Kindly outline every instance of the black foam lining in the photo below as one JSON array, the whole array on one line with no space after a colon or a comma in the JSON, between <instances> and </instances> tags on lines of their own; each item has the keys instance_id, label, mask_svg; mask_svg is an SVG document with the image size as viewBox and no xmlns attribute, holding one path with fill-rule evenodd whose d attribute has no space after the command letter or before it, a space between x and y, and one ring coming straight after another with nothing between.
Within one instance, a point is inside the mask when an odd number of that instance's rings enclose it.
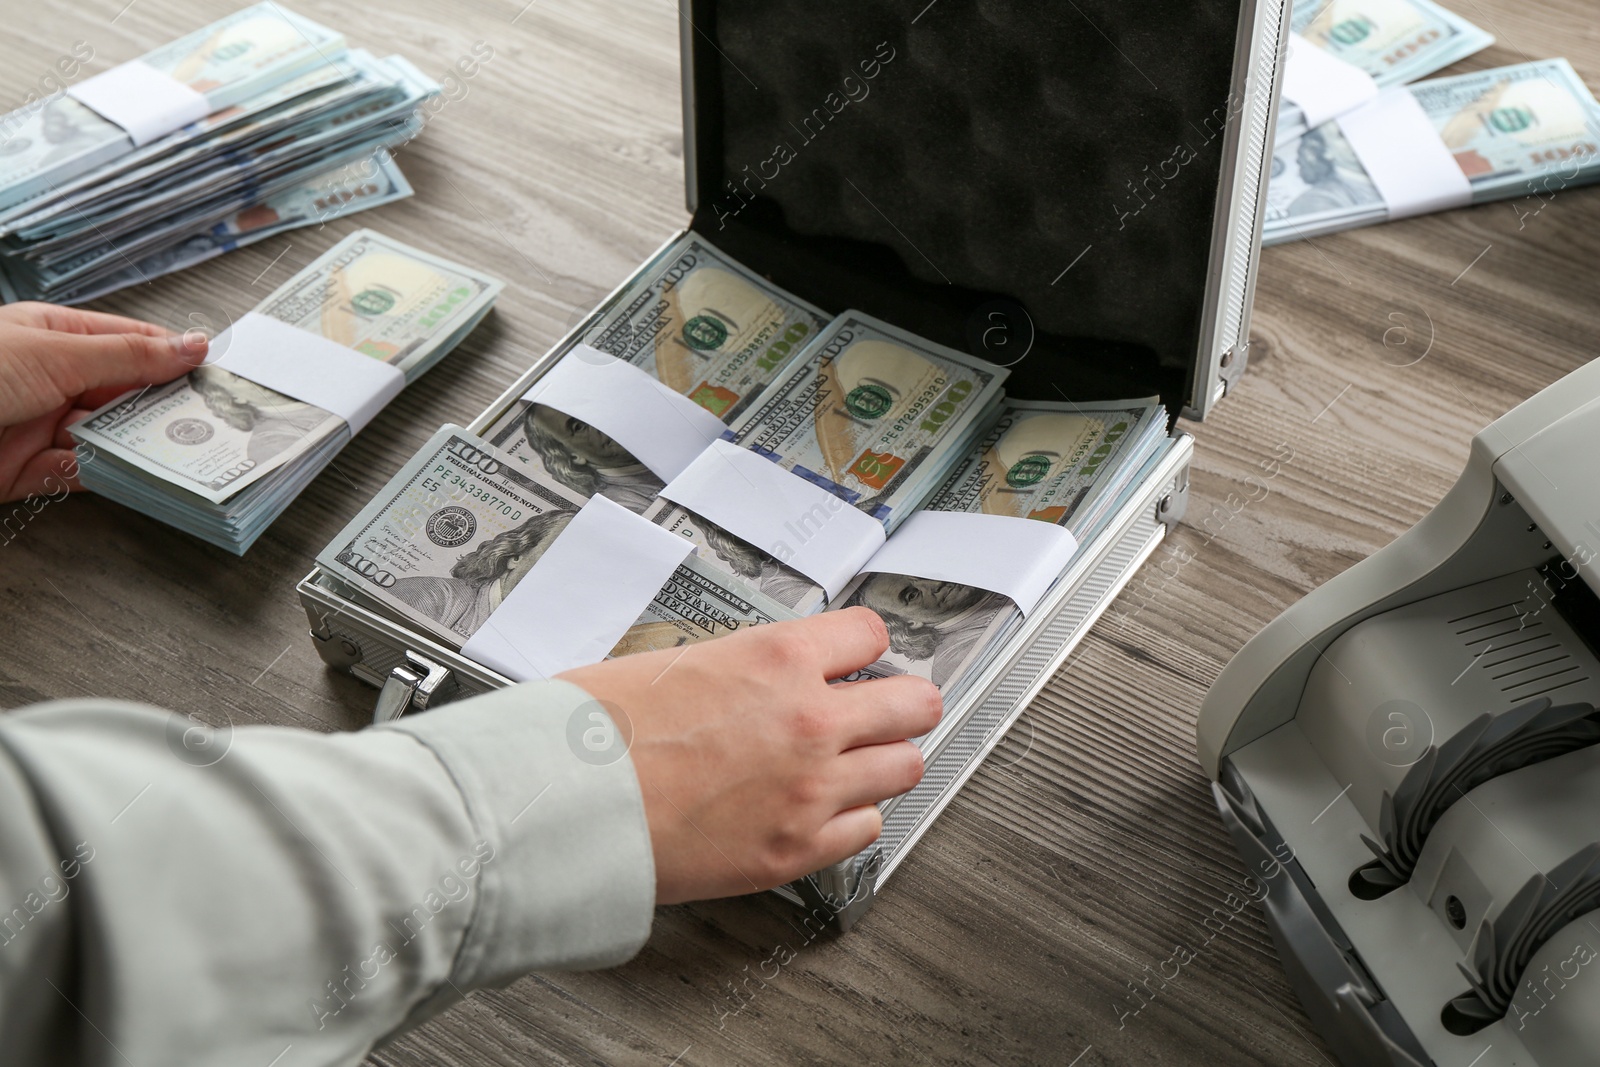
<instances>
[{"instance_id":1,"label":"black foam lining","mask_svg":"<svg viewBox=\"0 0 1600 1067\"><path fill-rule=\"evenodd\" d=\"M907 0L892 5L866 0L693 0L689 10L694 104L695 227L739 259L828 311L857 307L946 344L1008 364L1032 338L1030 354L1013 366L1008 392L1038 399L1089 399L1159 393L1171 408L1184 403L1199 340L1226 122L1237 122L1242 100L1230 95L1241 0Z\"/></svg>"}]
</instances>

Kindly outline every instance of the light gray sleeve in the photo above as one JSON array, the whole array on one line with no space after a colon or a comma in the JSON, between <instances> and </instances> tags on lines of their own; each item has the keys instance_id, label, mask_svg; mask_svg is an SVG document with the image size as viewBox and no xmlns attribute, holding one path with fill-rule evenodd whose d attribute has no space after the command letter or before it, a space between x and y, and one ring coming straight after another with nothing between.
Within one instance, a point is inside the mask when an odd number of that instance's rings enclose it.
<instances>
[{"instance_id":1,"label":"light gray sleeve","mask_svg":"<svg viewBox=\"0 0 1600 1067\"><path fill-rule=\"evenodd\" d=\"M8 1063L306 1066L358 1063L374 1043L479 986L503 983L529 970L601 967L625 961L648 937L655 892L652 854L638 784L629 759L586 760L571 725L592 727L599 705L573 685L556 682L513 687L360 733L325 735L274 726L210 732L179 716L118 702L60 701L0 716L0 1046Z\"/></svg>"}]
</instances>

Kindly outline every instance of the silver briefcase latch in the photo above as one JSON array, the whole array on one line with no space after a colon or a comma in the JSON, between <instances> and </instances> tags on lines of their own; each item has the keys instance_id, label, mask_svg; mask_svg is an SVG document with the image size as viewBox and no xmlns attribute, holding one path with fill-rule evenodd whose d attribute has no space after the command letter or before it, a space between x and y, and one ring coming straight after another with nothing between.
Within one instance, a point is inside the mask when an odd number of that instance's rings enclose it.
<instances>
[{"instance_id":1,"label":"silver briefcase latch","mask_svg":"<svg viewBox=\"0 0 1600 1067\"><path fill-rule=\"evenodd\" d=\"M373 719L374 725L392 721L411 711L425 711L431 706L447 703L459 693L459 685L451 670L408 650L403 664L396 666L385 681L378 695Z\"/></svg>"}]
</instances>

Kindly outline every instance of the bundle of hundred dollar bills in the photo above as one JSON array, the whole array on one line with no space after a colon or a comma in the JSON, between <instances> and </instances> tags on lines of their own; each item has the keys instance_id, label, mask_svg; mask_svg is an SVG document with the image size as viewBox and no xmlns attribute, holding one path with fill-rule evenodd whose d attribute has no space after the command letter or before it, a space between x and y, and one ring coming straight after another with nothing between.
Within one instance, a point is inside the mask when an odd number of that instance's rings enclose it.
<instances>
[{"instance_id":1,"label":"bundle of hundred dollar bills","mask_svg":"<svg viewBox=\"0 0 1600 1067\"><path fill-rule=\"evenodd\" d=\"M583 336L585 345L635 366L730 424L740 419L757 397L828 322L827 315L747 270L692 233L669 247ZM664 482L613 440L579 420L545 405L523 400L515 403L486 431L490 442L585 498L597 493L641 514L655 502Z\"/></svg>"},{"instance_id":2,"label":"bundle of hundred dollar bills","mask_svg":"<svg viewBox=\"0 0 1600 1067\"><path fill-rule=\"evenodd\" d=\"M980 359L928 342L857 312L847 311L837 317L787 365L724 438L823 488L893 532L940 483L1001 406L1004 370ZM828 598L823 587L770 554L672 500L662 498L649 505L644 518L693 541L702 559L804 615L822 610Z\"/></svg>"},{"instance_id":3,"label":"bundle of hundred dollar bills","mask_svg":"<svg viewBox=\"0 0 1600 1067\"><path fill-rule=\"evenodd\" d=\"M1413 97L1455 165L1471 204L1523 198L1529 206L1512 205L1520 214L1535 214L1546 201L1564 190L1600 180L1600 106L1566 59L1552 59L1422 81L1397 90ZM1346 135L1351 115L1326 123L1275 147L1262 244L1275 244L1383 222L1392 216L1391 206L1369 169L1376 161L1362 159ZM1396 151L1413 151L1413 146L1396 146Z\"/></svg>"},{"instance_id":4,"label":"bundle of hundred dollar bills","mask_svg":"<svg viewBox=\"0 0 1600 1067\"><path fill-rule=\"evenodd\" d=\"M691 232L667 250L612 302L579 341L643 371L727 422L724 439L818 485L892 531L920 508L1005 515L1062 525L1083 541L1093 537L1137 485L1167 434L1165 411L1156 400L1082 404L1005 401L1002 369L850 310L829 321L819 311L752 273ZM317 558L325 580L349 597L458 649L474 636L592 496L603 496L688 541L694 549L612 650L613 655L679 646L748 626L864 602L885 616L894 637L891 652L867 674L920 673L955 694L1021 621L1021 611L1002 594L887 574L863 575L830 603L822 587L750 543L660 495L665 485L644 463L594 426L536 400L513 402L480 437L446 426Z\"/></svg>"},{"instance_id":5,"label":"bundle of hundred dollar bills","mask_svg":"<svg viewBox=\"0 0 1600 1067\"><path fill-rule=\"evenodd\" d=\"M247 316L257 328L249 336L266 338L265 361L291 365L291 358L309 352L312 361L295 381L272 388L227 368L247 339L244 318L213 340L211 361L173 382L133 392L97 410L70 428L78 444L80 479L86 488L241 555L351 438L349 419L306 400L313 379L355 371L357 381L367 381L367 361L386 364L395 389L421 375L459 344L487 314L504 284L475 270L416 249L367 229L350 235L282 285Z\"/></svg>"},{"instance_id":6,"label":"bundle of hundred dollar bills","mask_svg":"<svg viewBox=\"0 0 1600 1067\"><path fill-rule=\"evenodd\" d=\"M1553 59L1418 81L1494 42L1489 34L1430 0L1299 0L1294 6L1262 237L1266 246L1458 206L1521 198L1528 206L1512 205L1525 220L1559 191L1600 180L1600 106L1566 59Z\"/></svg>"},{"instance_id":7,"label":"bundle of hundred dollar bills","mask_svg":"<svg viewBox=\"0 0 1600 1067\"><path fill-rule=\"evenodd\" d=\"M1154 460L1167 433L1165 411L1156 398L1139 401L1067 403L1008 400L982 439L961 460L925 508L929 511L1005 515L1048 522L1067 528L1081 545L1093 538L1138 485L1145 467ZM863 678L908 673L933 680L948 701L955 701L975 678L978 669L1023 622L1022 610L1004 594L962 584L876 571L859 577L837 597L837 607L865 605L883 617L890 634L890 649L882 659L857 675Z\"/></svg>"},{"instance_id":8,"label":"bundle of hundred dollar bills","mask_svg":"<svg viewBox=\"0 0 1600 1067\"><path fill-rule=\"evenodd\" d=\"M587 500L533 466L527 466L459 427L445 426L317 557L318 564L352 599L406 623L458 650L473 637L582 509ZM691 556L676 571L616 646L613 655L675 647L730 632L746 626L798 617L795 613Z\"/></svg>"},{"instance_id":9,"label":"bundle of hundred dollar bills","mask_svg":"<svg viewBox=\"0 0 1600 1067\"><path fill-rule=\"evenodd\" d=\"M400 55L380 58L346 46L342 35L273 3L260 2L132 61L0 117L0 298L78 303L169 273L295 227L318 223L408 196L412 191L387 151L420 133L424 106L441 88ZM121 109L144 98L192 104L184 110Z\"/></svg>"}]
</instances>

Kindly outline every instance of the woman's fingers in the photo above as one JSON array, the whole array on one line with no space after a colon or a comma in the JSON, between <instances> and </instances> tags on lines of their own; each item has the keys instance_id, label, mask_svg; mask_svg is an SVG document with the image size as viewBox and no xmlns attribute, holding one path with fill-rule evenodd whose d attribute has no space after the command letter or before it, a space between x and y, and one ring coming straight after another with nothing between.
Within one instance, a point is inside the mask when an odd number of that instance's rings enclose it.
<instances>
[{"instance_id":1,"label":"woman's fingers","mask_svg":"<svg viewBox=\"0 0 1600 1067\"><path fill-rule=\"evenodd\" d=\"M877 614L864 607L853 607L844 610L829 612L803 620L803 626L788 622L773 624L758 631L777 637L781 634L790 640L795 633L804 634L800 647L808 667L815 667L822 680L837 678L869 665L878 659L888 648L887 628Z\"/></svg>"},{"instance_id":2,"label":"woman's fingers","mask_svg":"<svg viewBox=\"0 0 1600 1067\"><path fill-rule=\"evenodd\" d=\"M58 389L61 398L72 399L90 394L105 395L148 384L165 382L189 371L203 361L208 350L207 341L197 333L192 340L180 335L132 333L79 334L31 331L32 360Z\"/></svg>"},{"instance_id":3,"label":"woman's fingers","mask_svg":"<svg viewBox=\"0 0 1600 1067\"><path fill-rule=\"evenodd\" d=\"M76 442L70 433L68 428L91 414L94 408L87 406L83 407L69 406L67 412L58 419L53 443L55 447L63 449L72 449L76 448Z\"/></svg>"},{"instance_id":4,"label":"woman's fingers","mask_svg":"<svg viewBox=\"0 0 1600 1067\"><path fill-rule=\"evenodd\" d=\"M0 503L21 500L31 495L56 496L65 488L78 489L76 456L72 450L56 446L54 441L62 419L69 409L64 407L22 423L0 429Z\"/></svg>"},{"instance_id":5,"label":"woman's fingers","mask_svg":"<svg viewBox=\"0 0 1600 1067\"><path fill-rule=\"evenodd\" d=\"M842 754L829 766L828 773L835 783L834 802L841 810L875 804L906 792L919 783L925 770L922 756L916 745L909 741L902 740L891 743L858 747Z\"/></svg>"},{"instance_id":6,"label":"woman's fingers","mask_svg":"<svg viewBox=\"0 0 1600 1067\"><path fill-rule=\"evenodd\" d=\"M22 499L32 495L47 497L59 497L63 490L79 491L82 487L78 479L78 466L75 450L52 448L40 452L22 466L8 496L11 500Z\"/></svg>"},{"instance_id":7,"label":"woman's fingers","mask_svg":"<svg viewBox=\"0 0 1600 1067\"><path fill-rule=\"evenodd\" d=\"M936 726L942 717L942 701L939 691L930 681L914 676L904 675L835 685L829 690L841 707L845 733L843 748L881 744L923 735Z\"/></svg>"},{"instance_id":8,"label":"woman's fingers","mask_svg":"<svg viewBox=\"0 0 1600 1067\"><path fill-rule=\"evenodd\" d=\"M657 900L666 903L746 891L754 887L741 871L765 885L779 884L861 851L880 833L882 821L872 805L915 786L922 773L920 754L902 738L928 730L938 719L937 696L928 682L901 678L830 687L825 682L872 663L887 649L888 634L881 618L869 610L854 608L750 629L693 646L691 654L648 653L578 668L559 676L585 689L593 699L628 709L635 728L629 754L640 786L655 859Z\"/></svg>"},{"instance_id":9,"label":"woman's fingers","mask_svg":"<svg viewBox=\"0 0 1600 1067\"><path fill-rule=\"evenodd\" d=\"M24 324L37 328L72 334L137 334L155 337L171 336L171 331L152 323L119 315L67 307L41 302L25 302L13 306Z\"/></svg>"},{"instance_id":10,"label":"woman's fingers","mask_svg":"<svg viewBox=\"0 0 1600 1067\"><path fill-rule=\"evenodd\" d=\"M813 862L807 866L809 870L816 870L856 855L876 841L882 832L882 816L874 805L864 805L839 812L823 825L814 840L815 849Z\"/></svg>"}]
</instances>

